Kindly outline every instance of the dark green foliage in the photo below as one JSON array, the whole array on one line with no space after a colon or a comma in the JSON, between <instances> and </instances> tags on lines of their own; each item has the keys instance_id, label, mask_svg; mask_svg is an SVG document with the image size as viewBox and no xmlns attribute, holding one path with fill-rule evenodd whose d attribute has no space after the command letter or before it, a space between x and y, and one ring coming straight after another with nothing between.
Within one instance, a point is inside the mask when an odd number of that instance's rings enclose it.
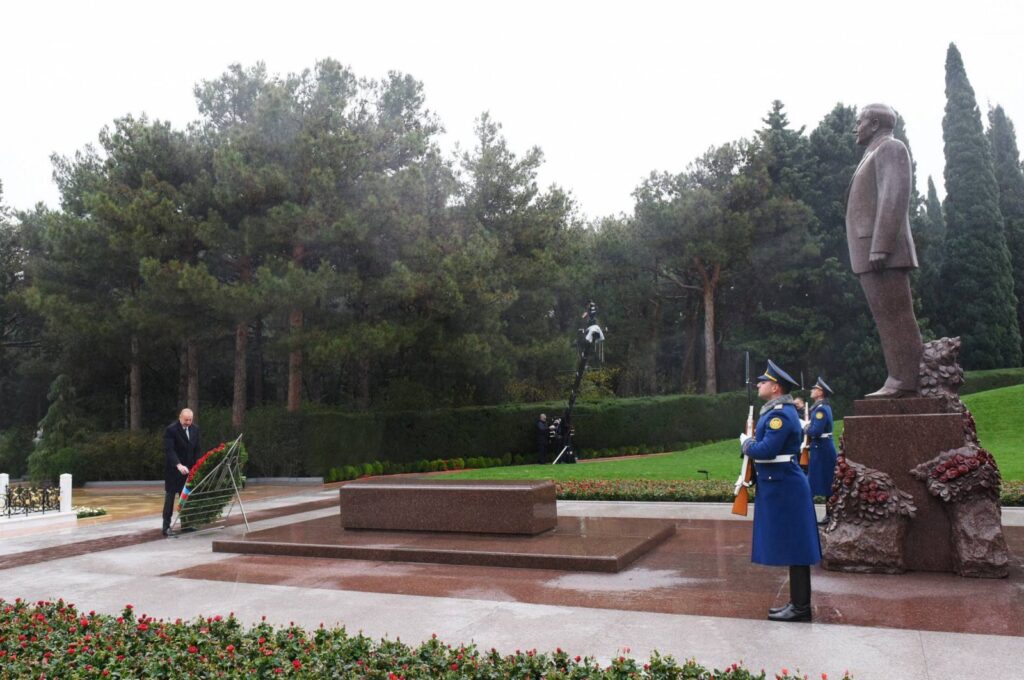
<instances>
[{"instance_id":1,"label":"dark green foliage","mask_svg":"<svg viewBox=\"0 0 1024 680\"><path fill-rule=\"evenodd\" d=\"M48 383L53 379L52 367L44 360L39 346L40 320L28 310L25 304L24 294L30 283L25 273L31 253L26 231L21 225L14 223L11 213L3 203L3 187L0 181L0 429L6 428L12 423L35 424L44 409Z\"/></svg>"},{"instance_id":2,"label":"dark green foliage","mask_svg":"<svg viewBox=\"0 0 1024 680\"><path fill-rule=\"evenodd\" d=\"M1014 290L1017 300L1017 315L1020 332L1024 337L1024 176L1013 123L1000 105L989 111L989 125L988 136L993 158L994 173L999 187L999 204L1003 219L1014 282Z\"/></svg>"},{"instance_id":3,"label":"dark green foliage","mask_svg":"<svg viewBox=\"0 0 1024 680\"><path fill-rule=\"evenodd\" d=\"M917 250L920 268L912 284L915 291L920 297L923 320L927 322L937 336L946 335L938 324L946 315L942 307L942 281L941 276L945 248L946 230L942 209L933 180L929 176L927 198L918 218L912 223L914 240Z\"/></svg>"},{"instance_id":4,"label":"dark green foliage","mask_svg":"<svg viewBox=\"0 0 1024 680\"><path fill-rule=\"evenodd\" d=\"M53 380L48 396L50 406L40 425L43 437L27 459L29 476L36 482L48 480L55 483L62 473L75 473L75 448L84 439L85 423L81 416L75 389L67 375L62 374Z\"/></svg>"},{"instance_id":5,"label":"dark green foliage","mask_svg":"<svg viewBox=\"0 0 1024 680\"><path fill-rule=\"evenodd\" d=\"M163 433L138 433L125 431L101 433L88 437L76 450L72 472L75 485L98 480L108 481L153 480L163 479L164 467Z\"/></svg>"},{"instance_id":6,"label":"dark green foliage","mask_svg":"<svg viewBox=\"0 0 1024 680\"><path fill-rule=\"evenodd\" d=\"M964 384L958 392L962 395L971 394L1020 384L1024 384L1024 368L1007 368L966 372Z\"/></svg>"},{"instance_id":7,"label":"dark green foliage","mask_svg":"<svg viewBox=\"0 0 1024 680\"><path fill-rule=\"evenodd\" d=\"M183 130L142 116L117 119L101 131L98 144L54 163L63 206L14 214L0 205L0 427L36 427L47 408L46 387L60 373L74 381L81 420L101 432L126 427L145 433L169 422L184 404L195 404L210 445L244 430L254 446L251 474L356 476L373 460L453 467L455 458L532 459L530 424L538 408L560 413L576 366L572 343L585 303L594 299L608 336L606 357L584 376L583 400L731 390L741 386L744 349L760 364L768 356L809 380L820 373L837 389L837 405L877 387L885 373L874 324L847 260L844 211L847 187L862 152L851 133L857 110L838 103L809 135L792 125L778 100L749 138L719 144L692 162L650 174L637 190L635 212L582 224L568 190L538 186L544 156L539 148L513 149L489 114L480 117L471 149L447 158L436 142L442 123L425 109L424 85L402 73L370 81L329 58L298 74L270 75L262 64L234 67L195 88L201 119ZM998 108L991 115L995 173L982 167L988 152L968 84L951 71L947 141L951 239L945 239L941 207L931 186L926 203L913 195L911 219L923 264L915 282L923 333L964 334L966 366L1012 366L1020 351L1008 269L1001 265L997 213L1002 212L1011 254L1024 245L1012 216L1020 188L1013 127ZM576 419L585 456L713 436L643 416L621 415L610 404L599 419L584 408ZM82 434L42 447L46 474L80 467ZM458 416L437 415L461 407L480 407ZM714 419L693 427L717 431ZM288 416L285 401L304 406ZM902 119L894 133L907 141Z\"/></svg>"},{"instance_id":8,"label":"dark green foliage","mask_svg":"<svg viewBox=\"0 0 1024 680\"><path fill-rule=\"evenodd\" d=\"M811 303L810 294L814 287L807 274L821 264L820 240L816 236L818 220L809 203L816 196L811 182L815 169L815 160L803 131L791 129L780 102L776 101L750 150L743 172L750 187L756 187L759 195L748 208L752 225L751 248L747 269L733 287L728 301L733 315L730 320L735 329L729 344L736 348L749 349L756 357L771 357L794 372L805 367L806 356L816 353L827 342L825 321Z\"/></svg>"},{"instance_id":9,"label":"dark green foliage","mask_svg":"<svg viewBox=\"0 0 1024 680\"><path fill-rule=\"evenodd\" d=\"M9 474L12 479L22 477L27 472L27 460L34 447L33 439L35 432L31 427L23 426L9 428L0 435L0 472Z\"/></svg>"},{"instance_id":10,"label":"dark green foliage","mask_svg":"<svg viewBox=\"0 0 1024 680\"><path fill-rule=\"evenodd\" d=\"M952 43L947 51L946 70L946 91L947 101L943 125L946 164L944 176L947 194L944 205L947 233L945 256L943 264L943 297L941 326L948 335L960 335L963 340L963 365L974 370L1021 365L1021 337L1017 319L1017 302L999 201L999 186L994 175L992 158L973 90L968 80L959 51Z\"/></svg>"}]
</instances>

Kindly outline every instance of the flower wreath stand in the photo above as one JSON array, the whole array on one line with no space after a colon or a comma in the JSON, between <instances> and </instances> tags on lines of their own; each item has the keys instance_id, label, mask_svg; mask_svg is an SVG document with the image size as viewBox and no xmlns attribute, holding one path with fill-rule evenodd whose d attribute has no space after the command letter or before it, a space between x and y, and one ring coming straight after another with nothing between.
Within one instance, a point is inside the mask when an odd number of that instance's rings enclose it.
<instances>
[{"instance_id":1,"label":"flower wreath stand","mask_svg":"<svg viewBox=\"0 0 1024 680\"><path fill-rule=\"evenodd\" d=\"M237 501L247 531L249 526L240 494L244 478L241 472L248 457L240 435L229 444L222 443L202 456L192 467L180 496L177 513L171 526L177 525L183 530L196 529L207 527L222 518L226 520Z\"/></svg>"}]
</instances>

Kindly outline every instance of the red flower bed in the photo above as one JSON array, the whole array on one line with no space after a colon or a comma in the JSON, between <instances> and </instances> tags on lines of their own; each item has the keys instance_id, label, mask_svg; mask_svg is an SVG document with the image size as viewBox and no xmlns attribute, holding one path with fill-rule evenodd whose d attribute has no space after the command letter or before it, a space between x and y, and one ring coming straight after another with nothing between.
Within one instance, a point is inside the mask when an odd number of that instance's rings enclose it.
<instances>
[{"instance_id":1,"label":"red flower bed","mask_svg":"<svg viewBox=\"0 0 1024 680\"><path fill-rule=\"evenodd\" d=\"M320 628L310 633L299 627L275 628L265 622L246 629L232 615L201 617L188 622L163 620L137 614L127 604L119 617L80 611L64 601L6 602L0 598L0 676L16 678L126 678L241 677L270 678L285 675L310 678L356 677L378 680L521 678L546 678L550 680L618 679L735 680L768 680L764 670L755 673L736 663L715 671L689 660L682 664L655 652L646 663L621 654L606 666L589 657L572 656L560 649L545 654L532 649L502 656L496 650L482 651L472 645L447 645L435 637L416 647L383 639L376 642L360 634L350 635L342 628ZM809 676L783 669L776 680L802 680ZM842 680L852 680L847 672Z\"/></svg>"}]
</instances>

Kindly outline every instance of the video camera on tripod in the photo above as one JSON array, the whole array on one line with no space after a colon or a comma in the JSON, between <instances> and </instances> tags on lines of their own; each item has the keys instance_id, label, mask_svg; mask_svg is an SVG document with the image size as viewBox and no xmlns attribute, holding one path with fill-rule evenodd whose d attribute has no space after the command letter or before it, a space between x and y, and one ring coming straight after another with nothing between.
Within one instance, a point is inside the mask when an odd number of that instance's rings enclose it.
<instances>
[{"instance_id":1,"label":"video camera on tripod","mask_svg":"<svg viewBox=\"0 0 1024 680\"><path fill-rule=\"evenodd\" d=\"M577 457L573 441L574 429L571 423L571 415L588 362L595 354L599 359L603 359L603 349L604 333L597 322L597 306L592 300L581 318L586 320L586 327L578 329L576 341L578 360L574 382L565 412L561 418L555 418L549 428L549 439L558 445L560 451L552 463L577 463Z\"/></svg>"}]
</instances>

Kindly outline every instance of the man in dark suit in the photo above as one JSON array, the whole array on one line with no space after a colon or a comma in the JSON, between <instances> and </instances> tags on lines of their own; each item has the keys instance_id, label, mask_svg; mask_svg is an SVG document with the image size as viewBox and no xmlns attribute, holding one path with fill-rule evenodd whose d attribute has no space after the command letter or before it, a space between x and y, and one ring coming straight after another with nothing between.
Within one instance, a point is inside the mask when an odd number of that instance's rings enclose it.
<instances>
[{"instance_id":1,"label":"man in dark suit","mask_svg":"<svg viewBox=\"0 0 1024 680\"><path fill-rule=\"evenodd\" d=\"M917 395L919 366L923 350L922 338L914 313L909 278L911 270L919 266L910 229L908 212L912 177L910 156L906 146L893 135L897 115L889 106L873 103L861 110L854 131L857 143L867 147L851 181L846 212L847 235L852 271L857 275L865 294L879 333L888 376L882 388L866 396L870 398L897 398Z\"/></svg>"},{"instance_id":2,"label":"man in dark suit","mask_svg":"<svg viewBox=\"0 0 1024 680\"><path fill-rule=\"evenodd\" d=\"M193 412L186 408L181 411L177 420L173 422L166 428L163 440L165 455L165 501L163 511L163 526L162 531L164 536L172 536L170 528L175 496L180 493L184 486L190 469L201 456L199 427L193 424L194 416Z\"/></svg>"}]
</instances>

